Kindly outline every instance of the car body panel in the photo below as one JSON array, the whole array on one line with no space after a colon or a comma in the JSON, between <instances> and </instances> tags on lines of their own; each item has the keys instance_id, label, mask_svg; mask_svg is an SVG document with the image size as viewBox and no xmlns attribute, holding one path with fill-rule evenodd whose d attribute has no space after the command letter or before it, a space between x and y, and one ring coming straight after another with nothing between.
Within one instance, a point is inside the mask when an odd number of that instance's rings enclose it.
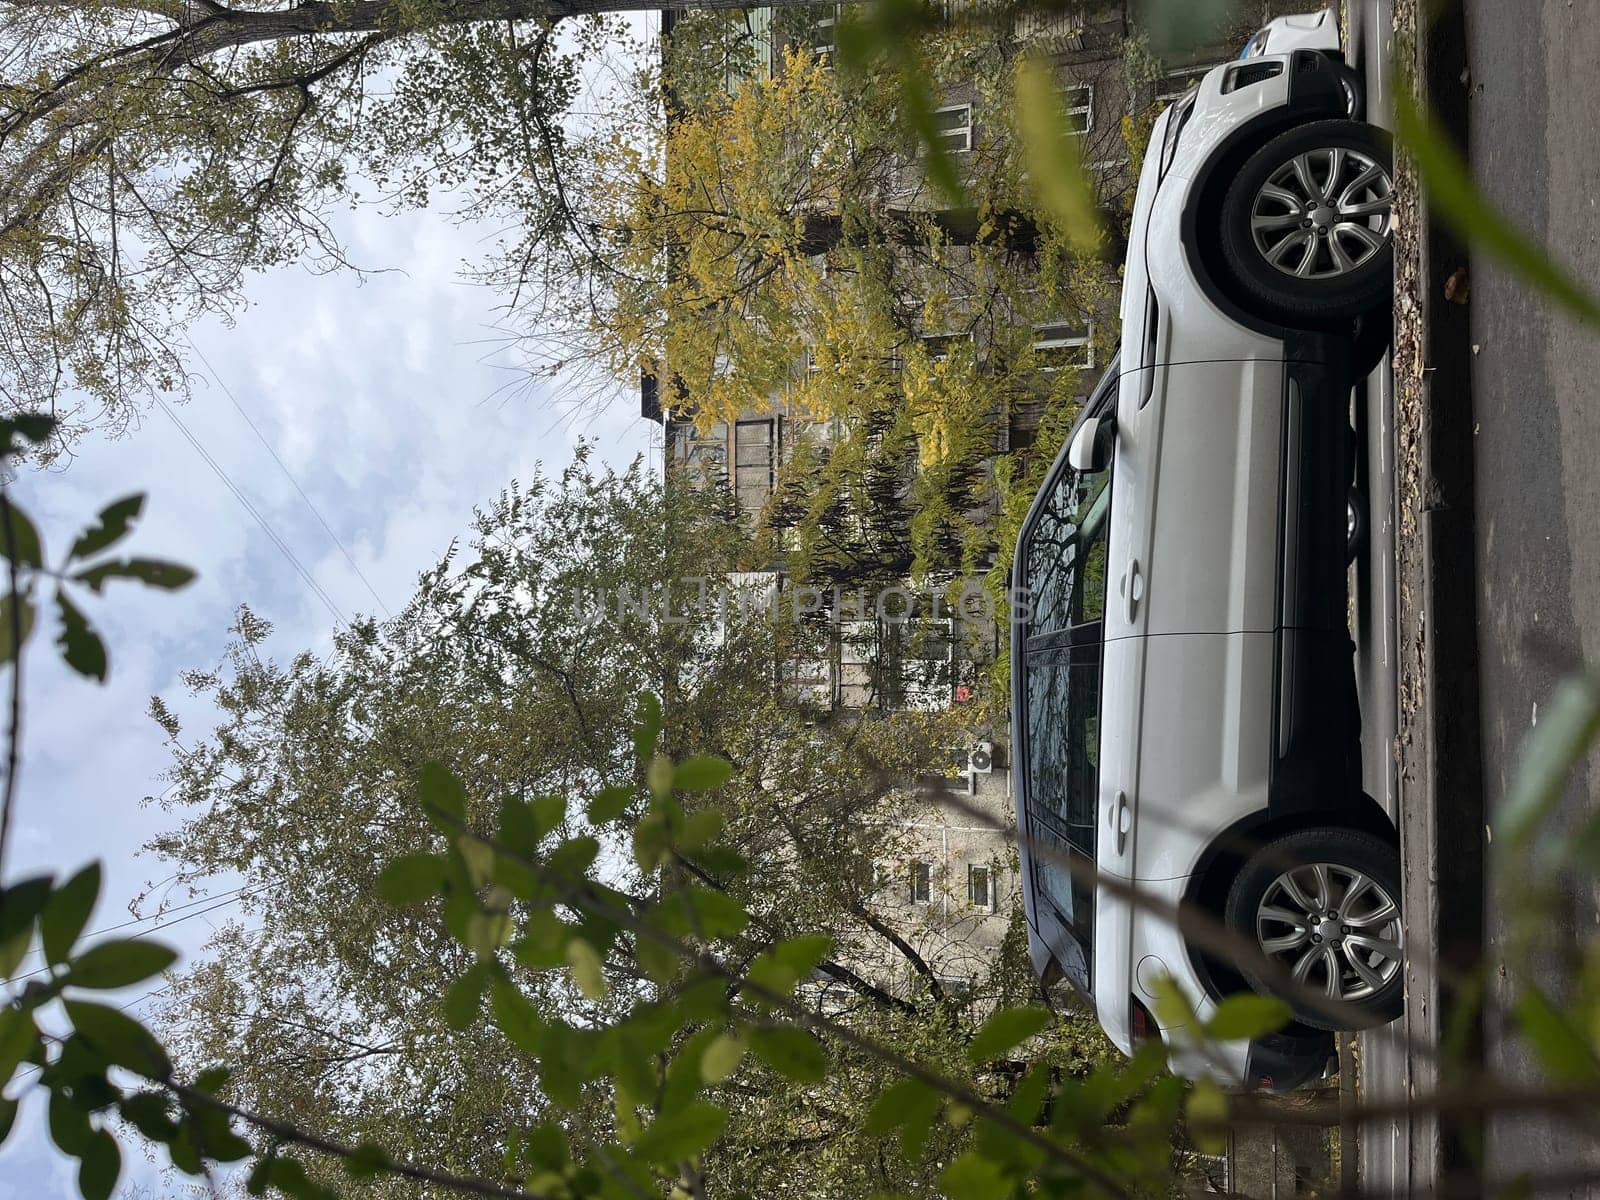
<instances>
[{"instance_id":1,"label":"car body panel","mask_svg":"<svg viewBox=\"0 0 1600 1200\"><path fill-rule=\"evenodd\" d=\"M1247 42L1241 58L1249 58L1304 49L1336 53L1341 50L1339 22L1335 11L1326 8L1313 13L1282 16L1270 21Z\"/></svg>"},{"instance_id":2,"label":"car body panel","mask_svg":"<svg viewBox=\"0 0 1600 1200\"><path fill-rule=\"evenodd\" d=\"M1146 642L1139 740L1158 751L1141 757L1138 767L1133 878L1142 882L1186 878L1219 831L1268 806L1271 767L1274 634L1269 632L1150 636Z\"/></svg>"},{"instance_id":3,"label":"car body panel","mask_svg":"<svg viewBox=\"0 0 1600 1200\"><path fill-rule=\"evenodd\" d=\"M1143 547L1145 631L1150 634L1221 633L1271 630L1279 614L1276 586L1284 412L1284 372L1281 357L1160 365L1150 401L1134 417L1133 437L1168 449L1156 452L1158 466L1144 499L1151 531Z\"/></svg>"}]
</instances>

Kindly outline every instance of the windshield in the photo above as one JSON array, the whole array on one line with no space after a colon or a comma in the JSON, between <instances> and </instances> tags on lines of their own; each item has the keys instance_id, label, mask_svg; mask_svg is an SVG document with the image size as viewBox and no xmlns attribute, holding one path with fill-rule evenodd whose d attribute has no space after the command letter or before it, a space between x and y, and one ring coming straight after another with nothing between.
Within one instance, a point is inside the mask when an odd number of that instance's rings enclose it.
<instances>
[{"instance_id":1,"label":"windshield","mask_svg":"<svg viewBox=\"0 0 1600 1200\"><path fill-rule=\"evenodd\" d=\"M1035 911L1052 912L1074 941L1061 968L1085 990L1091 986L1094 889L1073 879L1063 860L1073 857L1093 865L1096 853L1099 734L1100 668L1112 471L1078 472L1061 460L1041 494L1019 547L1020 584L1029 590L1033 616L1014 627L1014 669L1019 672L1017 695L1023 781L1024 852L1029 859ZM1116 363L1086 406L1092 412L1116 382Z\"/></svg>"}]
</instances>

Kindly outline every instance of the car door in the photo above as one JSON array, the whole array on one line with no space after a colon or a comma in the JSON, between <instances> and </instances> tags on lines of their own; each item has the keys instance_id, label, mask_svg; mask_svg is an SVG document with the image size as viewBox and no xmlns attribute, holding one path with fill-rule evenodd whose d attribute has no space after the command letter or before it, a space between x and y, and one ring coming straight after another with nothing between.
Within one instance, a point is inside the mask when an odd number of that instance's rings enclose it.
<instances>
[{"instance_id":1,"label":"car door","mask_svg":"<svg viewBox=\"0 0 1600 1200\"><path fill-rule=\"evenodd\" d=\"M1119 412L1119 432L1146 445L1148 485L1142 536L1130 551L1123 602L1143 616L1137 717L1126 722L1139 742L1130 752L1136 826L1129 874L1141 880L1174 879L1190 872L1207 844L1232 822L1267 803L1270 766L1275 627L1279 622L1278 588L1284 415L1284 367L1279 359L1160 363L1133 412Z\"/></svg>"}]
</instances>

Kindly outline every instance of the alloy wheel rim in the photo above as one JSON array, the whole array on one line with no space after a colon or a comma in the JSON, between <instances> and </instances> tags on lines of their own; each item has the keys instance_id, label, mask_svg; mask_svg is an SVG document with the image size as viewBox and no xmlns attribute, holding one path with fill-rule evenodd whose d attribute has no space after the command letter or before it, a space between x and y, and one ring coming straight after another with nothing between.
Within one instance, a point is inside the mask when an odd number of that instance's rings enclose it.
<instances>
[{"instance_id":1,"label":"alloy wheel rim","mask_svg":"<svg viewBox=\"0 0 1600 1200\"><path fill-rule=\"evenodd\" d=\"M1298 279L1334 279L1355 272L1385 248L1391 236L1393 184L1388 170L1366 153L1346 147L1324 147L1300 153L1277 168L1257 191L1251 210L1251 232L1257 250L1274 269Z\"/></svg>"},{"instance_id":2,"label":"alloy wheel rim","mask_svg":"<svg viewBox=\"0 0 1600 1200\"><path fill-rule=\"evenodd\" d=\"M1265 891L1256 914L1256 934L1261 950L1285 968L1296 982L1340 1001L1358 1001L1376 993L1392 981L1401 967L1403 934L1399 906L1386 889L1368 874L1336 864L1315 863L1293 868L1280 874Z\"/></svg>"}]
</instances>

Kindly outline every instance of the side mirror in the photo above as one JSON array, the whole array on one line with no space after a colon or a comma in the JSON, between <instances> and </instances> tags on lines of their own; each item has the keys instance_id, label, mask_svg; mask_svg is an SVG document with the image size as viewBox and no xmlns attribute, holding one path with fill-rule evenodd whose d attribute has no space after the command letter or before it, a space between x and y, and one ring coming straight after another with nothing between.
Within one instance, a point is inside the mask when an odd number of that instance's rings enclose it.
<instances>
[{"instance_id":1,"label":"side mirror","mask_svg":"<svg viewBox=\"0 0 1600 1200\"><path fill-rule=\"evenodd\" d=\"M1091 416L1084 420L1074 435L1068 451L1068 464L1075 470L1088 473L1097 473L1105 470L1110 464L1111 453L1110 422L1103 418Z\"/></svg>"}]
</instances>

